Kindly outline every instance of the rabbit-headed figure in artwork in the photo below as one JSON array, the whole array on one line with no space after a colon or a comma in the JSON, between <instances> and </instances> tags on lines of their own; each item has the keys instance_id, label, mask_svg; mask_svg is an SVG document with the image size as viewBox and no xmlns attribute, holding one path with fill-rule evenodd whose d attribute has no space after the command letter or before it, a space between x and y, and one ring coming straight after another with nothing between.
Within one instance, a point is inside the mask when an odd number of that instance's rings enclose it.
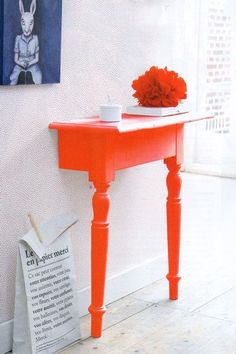
<instances>
[{"instance_id":1,"label":"rabbit-headed figure in artwork","mask_svg":"<svg viewBox=\"0 0 236 354\"><path fill-rule=\"evenodd\" d=\"M42 84L42 73L38 63L39 61L39 43L38 36L33 34L32 33L34 26L34 16L36 9L36 0L32 0L29 13L24 11L24 6L22 0L19 0L19 7L21 15L21 22L22 34L16 36L15 40L14 53L14 59L15 65L13 70L10 76L10 85L27 84Z\"/></svg>"}]
</instances>

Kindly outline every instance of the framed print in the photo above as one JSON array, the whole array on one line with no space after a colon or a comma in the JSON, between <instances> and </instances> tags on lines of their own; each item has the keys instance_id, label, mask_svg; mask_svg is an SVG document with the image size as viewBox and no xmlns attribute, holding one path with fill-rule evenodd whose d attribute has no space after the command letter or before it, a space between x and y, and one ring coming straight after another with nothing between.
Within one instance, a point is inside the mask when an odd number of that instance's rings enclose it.
<instances>
[{"instance_id":1,"label":"framed print","mask_svg":"<svg viewBox=\"0 0 236 354\"><path fill-rule=\"evenodd\" d=\"M60 83L61 32L62 0L0 0L0 18L1 22L0 35L0 85L46 84L49 83Z\"/></svg>"}]
</instances>

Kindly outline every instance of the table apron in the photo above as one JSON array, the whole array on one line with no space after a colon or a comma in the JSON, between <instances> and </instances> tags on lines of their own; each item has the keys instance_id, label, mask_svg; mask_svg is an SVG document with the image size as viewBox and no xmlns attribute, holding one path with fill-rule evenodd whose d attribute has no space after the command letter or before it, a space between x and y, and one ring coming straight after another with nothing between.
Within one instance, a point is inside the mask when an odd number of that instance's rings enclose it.
<instances>
[{"instance_id":1,"label":"table apron","mask_svg":"<svg viewBox=\"0 0 236 354\"><path fill-rule=\"evenodd\" d=\"M175 125L161 128L139 130L125 133L113 132L115 133L98 131L94 133L72 130L63 130L58 132L59 168L84 171L89 172L89 179L93 180L109 182L114 180L115 176L115 171L146 163L164 159L174 156L180 155L178 160L182 160L183 142L183 125Z\"/></svg>"}]
</instances>

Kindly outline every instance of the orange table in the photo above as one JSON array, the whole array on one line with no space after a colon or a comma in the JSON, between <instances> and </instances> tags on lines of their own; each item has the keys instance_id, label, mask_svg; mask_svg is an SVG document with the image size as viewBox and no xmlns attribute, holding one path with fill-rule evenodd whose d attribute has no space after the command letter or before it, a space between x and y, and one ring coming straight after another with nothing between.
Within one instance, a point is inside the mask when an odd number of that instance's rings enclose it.
<instances>
[{"instance_id":1,"label":"orange table","mask_svg":"<svg viewBox=\"0 0 236 354\"><path fill-rule=\"evenodd\" d=\"M167 276L169 283L169 298L173 300L178 299L178 283L180 279L178 274L179 266L180 233L181 219L181 201L180 197L181 179L179 172L183 158L183 135L185 123L213 117L205 115L185 113L164 117L157 117L137 116L124 114L121 123L108 123L99 121L98 116L69 122L55 122L50 124L48 128L58 130L59 167L65 169L87 171L89 176L95 187L95 191L92 202L94 215L91 228L92 245L91 250L91 304L89 308L91 315L91 336L100 338L102 331L102 319L105 312L104 299L106 272L109 226L108 217L110 202L108 191L110 184L115 180L115 171L137 165L163 159L169 171L167 178L167 186L168 190L167 203L168 262L169 270Z\"/></svg>"}]
</instances>

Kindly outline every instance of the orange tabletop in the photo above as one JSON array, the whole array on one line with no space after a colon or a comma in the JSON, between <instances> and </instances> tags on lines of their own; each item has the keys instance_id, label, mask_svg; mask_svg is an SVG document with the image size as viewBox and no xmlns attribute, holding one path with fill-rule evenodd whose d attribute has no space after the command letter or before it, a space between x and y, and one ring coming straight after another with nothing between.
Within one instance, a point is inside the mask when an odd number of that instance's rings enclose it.
<instances>
[{"instance_id":1,"label":"orange tabletop","mask_svg":"<svg viewBox=\"0 0 236 354\"><path fill-rule=\"evenodd\" d=\"M91 336L100 337L102 332L102 319L105 312L104 299L109 229L108 215L110 203L108 191L110 184L115 178L115 172L118 170L158 160L163 160L169 171L167 177L167 187L168 191L167 202L167 225L168 259L169 270L167 276L169 283L169 297L173 300L178 299L179 265L180 231L181 221L181 201L180 197L181 179L179 172L183 161L183 140L184 124L213 117L207 114L184 113L163 117L152 117L123 114L121 122L101 122L98 117L94 117L64 122L54 122L49 125L49 129L56 129L58 133L58 145L59 167L65 169L87 171L89 176L95 187L95 192L92 200L94 216L92 221L91 232L92 241L91 248L91 304L89 308L91 315Z\"/></svg>"}]
</instances>

